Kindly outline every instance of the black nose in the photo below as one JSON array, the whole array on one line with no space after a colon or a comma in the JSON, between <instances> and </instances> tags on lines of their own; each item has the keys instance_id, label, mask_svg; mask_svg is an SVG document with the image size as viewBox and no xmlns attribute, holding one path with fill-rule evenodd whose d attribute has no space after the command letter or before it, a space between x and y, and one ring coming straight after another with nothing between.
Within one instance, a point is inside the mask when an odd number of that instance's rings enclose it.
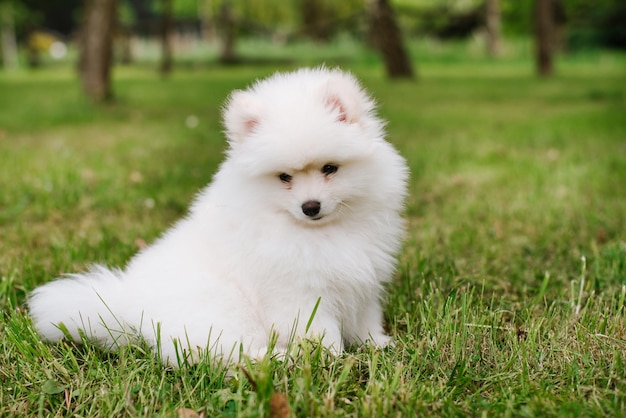
<instances>
[{"instance_id":1,"label":"black nose","mask_svg":"<svg viewBox=\"0 0 626 418\"><path fill-rule=\"evenodd\" d=\"M301 207L303 213L309 217L313 217L319 214L321 207L321 203L318 201L313 200L309 200L309 201L304 202Z\"/></svg>"}]
</instances>

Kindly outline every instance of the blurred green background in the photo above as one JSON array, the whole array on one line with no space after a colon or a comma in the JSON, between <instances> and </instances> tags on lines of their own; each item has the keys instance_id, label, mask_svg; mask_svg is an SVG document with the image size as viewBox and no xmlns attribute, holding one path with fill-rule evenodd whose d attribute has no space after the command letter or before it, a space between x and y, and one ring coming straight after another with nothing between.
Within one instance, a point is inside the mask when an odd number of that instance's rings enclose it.
<instances>
[{"instance_id":1,"label":"blurred green background","mask_svg":"<svg viewBox=\"0 0 626 418\"><path fill-rule=\"evenodd\" d=\"M112 20L109 92L97 100L87 92L83 70L86 8L111 0L0 0L2 51L0 85L0 416L93 415L173 416L183 407L208 415L261 416L268 413L272 390L284 392L295 416L624 416L626 411L626 4L621 0L499 0L495 33L488 31L486 0L396 0L389 3L413 76L390 77L380 27L380 1L289 0L118 0ZM195 193L209 182L226 149L219 113L229 93L273 72L324 64L352 71L375 98L390 140L407 159L412 172L406 209L407 233L396 280L389 286L384 320L396 346L383 352L352 349L346 355L330 359L315 349L288 364L269 361L249 371L269 392L254 389L239 370L230 381L207 365L183 371L165 371L139 346L112 355L64 344L46 346L33 333L24 305L29 290L64 273L82 270L96 262L119 267L186 213ZM539 72L537 9L549 4L548 45L552 71Z\"/></svg>"}]
</instances>

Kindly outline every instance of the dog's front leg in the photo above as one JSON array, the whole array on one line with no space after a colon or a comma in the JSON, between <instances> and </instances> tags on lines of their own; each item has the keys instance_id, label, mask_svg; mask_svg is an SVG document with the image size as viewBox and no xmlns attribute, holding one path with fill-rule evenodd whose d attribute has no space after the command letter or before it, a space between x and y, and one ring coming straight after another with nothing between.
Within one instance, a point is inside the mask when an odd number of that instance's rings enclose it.
<instances>
[{"instance_id":1,"label":"dog's front leg","mask_svg":"<svg viewBox=\"0 0 626 418\"><path fill-rule=\"evenodd\" d=\"M323 309L319 309L312 318L305 324L299 324L299 329L304 330L305 331L299 334L302 335L311 340L318 340L334 354L338 354L342 352L344 347L340 323L338 319L329 312L325 312Z\"/></svg>"},{"instance_id":2,"label":"dog's front leg","mask_svg":"<svg viewBox=\"0 0 626 418\"><path fill-rule=\"evenodd\" d=\"M346 330L346 340L350 343L362 344L369 343L381 348L389 345L391 341L391 337L385 334L383 327L383 316L382 307L377 297L361 308L357 317L356 325L355 329L350 330Z\"/></svg>"}]
</instances>

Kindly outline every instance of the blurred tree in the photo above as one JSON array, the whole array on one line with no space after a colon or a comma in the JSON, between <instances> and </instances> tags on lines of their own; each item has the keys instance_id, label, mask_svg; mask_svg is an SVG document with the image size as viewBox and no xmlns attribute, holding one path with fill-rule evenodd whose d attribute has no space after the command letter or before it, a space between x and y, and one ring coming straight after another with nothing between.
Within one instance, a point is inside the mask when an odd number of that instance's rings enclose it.
<instances>
[{"instance_id":1,"label":"blurred tree","mask_svg":"<svg viewBox=\"0 0 626 418\"><path fill-rule=\"evenodd\" d=\"M81 0L17 0L15 3L22 5L26 13L23 19L22 31L29 33L34 29L43 29L56 32L64 36L71 35L75 29L78 21L78 11L80 10Z\"/></svg>"},{"instance_id":2,"label":"blurred tree","mask_svg":"<svg viewBox=\"0 0 626 418\"><path fill-rule=\"evenodd\" d=\"M212 4L212 0L198 0L198 15L200 23L200 28L201 34L203 39L207 41L212 41L216 37L214 19L214 14Z\"/></svg>"},{"instance_id":3,"label":"blurred tree","mask_svg":"<svg viewBox=\"0 0 626 418\"><path fill-rule=\"evenodd\" d=\"M410 28L411 34L423 36L433 36L442 40L455 39L464 39L472 35L478 30L484 29L485 23L485 0L395 0L394 3L404 26Z\"/></svg>"},{"instance_id":4,"label":"blurred tree","mask_svg":"<svg viewBox=\"0 0 626 418\"><path fill-rule=\"evenodd\" d=\"M332 25L329 18L328 11L325 9L323 0L301 0L300 9L302 16L303 27L302 31L304 35L314 40L324 42L329 40L332 34Z\"/></svg>"},{"instance_id":5,"label":"blurred tree","mask_svg":"<svg viewBox=\"0 0 626 418\"><path fill-rule=\"evenodd\" d=\"M79 75L84 92L88 98L96 102L100 102L112 99L113 95L110 76L112 63L112 51L113 33L117 7L117 0L84 0L83 19L80 36Z\"/></svg>"},{"instance_id":6,"label":"blurred tree","mask_svg":"<svg viewBox=\"0 0 626 418\"><path fill-rule=\"evenodd\" d=\"M0 4L0 21L1 31L0 35L2 41L1 45L2 53L2 63L5 68L12 69L18 67L18 59L15 26L13 3L12 1L2 1Z\"/></svg>"},{"instance_id":7,"label":"blurred tree","mask_svg":"<svg viewBox=\"0 0 626 418\"><path fill-rule=\"evenodd\" d=\"M535 57L536 67L538 75L545 77L551 76L553 72L554 33L554 5L553 0L535 0L534 9L534 26L535 48Z\"/></svg>"},{"instance_id":8,"label":"blurred tree","mask_svg":"<svg viewBox=\"0 0 626 418\"><path fill-rule=\"evenodd\" d=\"M150 19L154 16L153 10L151 10L150 0L127 0L135 15L138 20L145 20Z\"/></svg>"},{"instance_id":9,"label":"blurred tree","mask_svg":"<svg viewBox=\"0 0 626 418\"><path fill-rule=\"evenodd\" d=\"M161 40L162 52L160 71L162 75L166 75L170 73L172 69L173 63L172 41L173 23L173 7L172 0L161 0L162 4Z\"/></svg>"},{"instance_id":10,"label":"blurred tree","mask_svg":"<svg viewBox=\"0 0 626 418\"><path fill-rule=\"evenodd\" d=\"M496 57L501 53L501 19L500 0L485 0L485 23L486 31L487 49L489 56Z\"/></svg>"},{"instance_id":11,"label":"blurred tree","mask_svg":"<svg viewBox=\"0 0 626 418\"><path fill-rule=\"evenodd\" d=\"M568 24L567 42L569 48L574 50L579 49L591 48L599 45L622 50L626 49L626 0L567 0L563 2L564 10L567 16Z\"/></svg>"},{"instance_id":12,"label":"blurred tree","mask_svg":"<svg viewBox=\"0 0 626 418\"><path fill-rule=\"evenodd\" d=\"M374 46L381 52L385 64L387 75L392 78L414 78L412 65L403 43L402 36L396 21L393 10L388 0L367 0L367 6L370 24L370 39L374 42Z\"/></svg>"},{"instance_id":13,"label":"blurred tree","mask_svg":"<svg viewBox=\"0 0 626 418\"><path fill-rule=\"evenodd\" d=\"M234 63L236 60L235 48L236 34L236 24L231 1L224 1L221 5L218 22L218 28L222 43L222 48L220 58L221 63Z\"/></svg>"}]
</instances>

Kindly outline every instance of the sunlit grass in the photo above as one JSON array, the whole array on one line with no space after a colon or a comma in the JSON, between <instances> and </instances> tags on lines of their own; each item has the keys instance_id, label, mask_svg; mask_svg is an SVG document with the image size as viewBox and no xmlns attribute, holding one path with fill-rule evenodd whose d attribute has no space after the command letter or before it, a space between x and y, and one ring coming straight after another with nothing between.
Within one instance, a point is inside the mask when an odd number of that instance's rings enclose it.
<instances>
[{"instance_id":1,"label":"sunlit grass","mask_svg":"<svg viewBox=\"0 0 626 418\"><path fill-rule=\"evenodd\" d=\"M173 416L181 407L210 416L262 416L270 411L274 394L284 394L294 416L483 416L618 416L626 414L626 111L625 56L601 53L561 58L555 79L535 80L531 63L519 55L494 63L472 51L463 56L461 46L414 45L421 81L392 83L382 78L382 66L370 56L343 55L339 45L329 55L359 76L378 101L391 140L407 158L413 172L406 214L408 231L396 279L389 289L385 323L396 344L384 350L352 348L336 359L313 342L306 342L290 362L267 359L227 371L208 362L178 370L164 369L141 344L108 354L90 345L43 345L32 329L23 305L27 291L63 273L79 270L96 261L122 266L145 241L150 242L185 212L195 192L209 182L225 149L218 113L229 92L275 70L296 67L298 60L224 68L214 65L183 68L164 80L148 65L115 69L116 102L98 109L83 101L71 68L61 67L0 75L0 407L0 415ZM185 123L190 114L198 117L198 126L190 129ZM441 57L453 52L461 54L455 63Z\"/></svg>"}]
</instances>

